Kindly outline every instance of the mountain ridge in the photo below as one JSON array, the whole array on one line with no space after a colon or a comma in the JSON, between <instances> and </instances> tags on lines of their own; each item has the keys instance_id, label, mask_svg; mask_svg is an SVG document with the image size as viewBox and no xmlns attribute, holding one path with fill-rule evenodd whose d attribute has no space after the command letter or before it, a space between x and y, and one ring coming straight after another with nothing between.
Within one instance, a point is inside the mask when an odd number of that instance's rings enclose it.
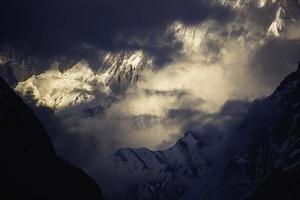
<instances>
[{"instance_id":1,"label":"mountain ridge","mask_svg":"<svg viewBox=\"0 0 300 200\"><path fill-rule=\"evenodd\" d=\"M0 147L1 149L0 154L2 162L0 167L1 185L1 190L0 199L26 199L34 200L43 199L47 200L74 199L92 199L99 200L103 199L101 191L96 183L82 170L68 163L57 156L53 146L43 126L33 112L10 88L0 76L0 119L1 123L0 127L1 143Z\"/></svg>"},{"instance_id":2,"label":"mountain ridge","mask_svg":"<svg viewBox=\"0 0 300 200\"><path fill-rule=\"evenodd\" d=\"M130 176L135 177L136 182L125 183L127 191L119 191L119 195L107 197L110 199L145 199L149 200L156 199L178 199L183 200L191 198L217 199L260 199L260 194L272 196L271 190L264 189L272 187L273 178L291 177L293 173L297 174L300 168L299 118L300 114L300 68L286 77L273 93L264 100L255 102L240 125L227 140L219 142L207 135L200 136L190 131L186 132L183 137L178 140L174 146L162 151L152 151L146 148L136 149L127 148L119 149L106 160L102 163L111 162L108 168L117 171L120 178ZM218 144L222 146L213 157L206 153L210 151ZM222 176L217 175L211 183L205 181L213 174L218 174L221 169ZM292 189L298 183L297 179L291 179ZM290 189L294 195L298 195L297 190ZM281 188L282 196L287 189ZM215 158L220 159L212 162ZM221 186L227 183L226 187ZM280 192L280 187L276 189Z\"/></svg>"}]
</instances>

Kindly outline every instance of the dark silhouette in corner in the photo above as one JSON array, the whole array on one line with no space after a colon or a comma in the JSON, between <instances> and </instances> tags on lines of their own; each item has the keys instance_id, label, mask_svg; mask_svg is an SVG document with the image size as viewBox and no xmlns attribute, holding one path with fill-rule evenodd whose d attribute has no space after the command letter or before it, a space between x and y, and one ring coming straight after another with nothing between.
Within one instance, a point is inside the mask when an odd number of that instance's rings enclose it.
<instances>
[{"instance_id":1,"label":"dark silhouette in corner","mask_svg":"<svg viewBox=\"0 0 300 200\"><path fill-rule=\"evenodd\" d=\"M50 140L44 128L33 112L13 91L0 76L0 157L1 161L0 168L0 199L13 200L30 200L66 200L70 199L87 200L103 200L101 192L97 184L87 175L80 169L69 164L57 156Z\"/></svg>"},{"instance_id":2,"label":"dark silhouette in corner","mask_svg":"<svg viewBox=\"0 0 300 200\"><path fill-rule=\"evenodd\" d=\"M255 191L250 200L264 200L268 199L277 200L300 200L300 192L299 188L300 182L300 157L298 153L300 143L298 142L292 145L292 149L288 151L285 159L290 163L290 166L283 169L279 168L272 171L266 178L264 182L257 187ZM297 71L290 74L282 83L278 88L282 90L288 89L293 86L295 88L284 97L286 100L282 104L285 110L282 124L282 128L278 130L281 136L292 136L295 138L300 138L300 120L299 116L300 110L300 62L299 62Z\"/></svg>"}]
</instances>

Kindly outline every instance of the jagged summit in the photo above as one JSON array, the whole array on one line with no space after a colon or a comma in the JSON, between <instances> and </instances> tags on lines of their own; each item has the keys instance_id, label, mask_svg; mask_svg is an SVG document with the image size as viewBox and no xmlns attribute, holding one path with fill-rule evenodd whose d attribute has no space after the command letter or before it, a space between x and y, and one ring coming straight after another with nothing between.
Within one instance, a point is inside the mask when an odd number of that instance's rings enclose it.
<instances>
[{"instance_id":1,"label":"jagged summit","mask_svg":"<svg viewBox=\"0 0 300 200\"><path fill-rule=\"evenodd\" d=\"M107 53L105 57L103 62L99 68L97 75L104 76L104 81L105 85L111 88L116 91L126 89L130 85L136 83L141 77L141 73L145 68L149 69L151 67L152 63L151 59L146 56L142 51L135 51L131 52L110 53Z\"/></svg>"},{"instance_id":2,"label":"jagged summit","mask_svg":"<svg viewBox=\"0 0 300 200\"><path fill-rule=\"evenodd\" d=\"M107 168L108 163L109 168L116 171L121 172L122 176L143 177L142 179L138 178L133 182L142 187L136 191L136 195L144 193L143 195L148 196L147 199L154 199L156 194L161 197L157 199L165 198L170 199L168 198L176 199L182 195L183 189L184 186L177 183L177 178L184 178L195 180L204 173L208 165L204 157L203 151L209 146L203 145L202 141L196 138L193 132L188 131L175 145L165 150L159 151L154 151L144 148L139 149L125 148L120 149L113 154L105 162L104 168ZM126 190L134 185L125 185L123 192L125 192L123 195L127 196ZM111 199L113 193L107 196ZM153 187L152 193L148 190ZM142 198L142 196L138 196L137 199Z\"/></svg>"},{"instance_id":3,"label":"jagged summit","mask_svg":"<svg viewBox=\"0 0 300 200\"><path fill-rule=\"evenodd\" d=\"M151 59L149 59L144 55L142 51L134 51L132 52L124 52L113 54L108 52L104 57L103 63L99 67L97 74L93 71L87 62L82 61L70 68L64 71L60 71L56 65L45 72L38 75L34 75L25 81L23 82L19 82L15 89L18 92L24 96L30 94L33 98L37 100L37 103L58 110L69 107L73 107L82 104L88 104L88 108L83 108L84 110L99 106L106 107L109 102L107 102L111 95L117 95L125 92L128 87L141 79L141 74L144 68L150 69L151 63Z\"/></svg>"}]
</instances>

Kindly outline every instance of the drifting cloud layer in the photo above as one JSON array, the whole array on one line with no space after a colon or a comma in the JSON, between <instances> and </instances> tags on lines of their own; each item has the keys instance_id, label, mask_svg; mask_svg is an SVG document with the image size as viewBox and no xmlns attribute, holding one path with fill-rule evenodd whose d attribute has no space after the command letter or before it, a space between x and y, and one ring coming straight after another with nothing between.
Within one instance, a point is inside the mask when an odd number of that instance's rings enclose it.
<instances>
[{"instance_id":1,"label":"drifting cloud layer","mask_svg":"<svg viewBox=\"0 0 300 200\"><path fill-rule=\"evenodd\" d=\"M116 5L117 1L86 1L89 3L76 3L72 6L63 1L58 9L58 15L49 27L58 26L58 32L42 43L48 29L41 30L30 27L32 33L41 31L41 37L34 38L22 32L19 39L35 45L27 47L33 51L47 47L46 54L59 51L66 52L70 50L70 44L82 44L86 48L104 48L118 50L135 48L145 50L155 56L162 56L163 61L155 63L158 67L153 70L144 70L145 79L124 91L124 95L119 96L108 106L92 117L82 118L79 113L74 115L74 111L81 111L98 103L102 106L103 100L83 102L76 106L70 105L68 109L57 112L55 119L59 121L58 133L65 133L52 136L59 151L66 158L87 168L93 167L101 155L109 153L120 147L148 147L152 149L163 149L173 144L186 130L204 130L208 133L221 129L238 121L246 111L249 105L248 101L269 95L284 76L296 68L295 64L299 58L299 41L297 24L280 38L266 38L266 32L273 18L272 14L274 7L268 8L250 8L245 11L241 10L238 17L227 18L226 24L219 20L227 15L227 9L212 6L204 1L175 1L163 3L155 0L151 3L142 1L122 1L120 9ZM96 80L97 86L101 85L88 64L78 63L73 69L79 77L75 77L74 81L81 82L80 73L90 74L89 80ZM68 71L62 73L57 71L56 83L63 83L65 78L69 80ZM87 90L92 97L108 97L99 90ZM48 79L39 78L38 88L48 84ZM59 23L60 15L66 14L62 8L67 8L67 18ZM71 35L70 39L60 43L64 35ZM86 81L84 85L92 89L92 81ZM51 94L47 87L42 87L44 94ZM55 95L55 91L67 87L51 87ZM53 16L53 9L50 2L49 16ZM74 24L72 17L79 22ZM9 42L7 34L4 39ZM197 22L197 26L189 25ZM60 44L53 48L52 44ZM104 6L98 10L98 5ZM187 23L182 24L178 19ZM61 27L66 23L68 27ZM240 101L231 101L236 98ZM163 67L158 63L164 63ZM84 69L90 73L84 73ZM141 3L146 3L144 7ZM90 16L87 11L91 12Z\"/></svg>"}]
</instances>

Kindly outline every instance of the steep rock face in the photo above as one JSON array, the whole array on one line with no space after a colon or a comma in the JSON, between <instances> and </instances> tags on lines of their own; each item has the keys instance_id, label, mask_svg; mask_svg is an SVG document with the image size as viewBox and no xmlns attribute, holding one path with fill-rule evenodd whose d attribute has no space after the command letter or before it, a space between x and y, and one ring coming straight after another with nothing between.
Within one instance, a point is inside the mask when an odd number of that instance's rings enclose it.
<instances>
[{"instance_id":1,"label":"steep rock face","mask_svg":"<svg viewBox=\"0 0 300 200\"><path fill-rule=\"evenodd\" d=\"M231 136L224 148L222 156L224 159L211 171L210 175L221 169L221 176L214 182L207 186L203 191L205 191L202 197L209 199L247 199L251 197L254 199L279 199L284 196L286 197L282 199L298 199L289 197L286 192L290 192L299 197L299 193L294 189L299 182L299 140L299 116L300 112L299 108L300 98L300 70L289 75L280 85L271 96L262 101L256 101L236 132ZM207 197L209 193L217 194L209 198ZM281 179L286 181L280 184Z\"/></svg>"},{"instance_id":2,"label":"steep rock face","mask_svg":"<svg viewBox=\"0 0 300 200\"><path fill-rule=\"evenodd\" d=\"M299 165L300 161L299 152L299 126L300 80L300 69L289 75L280 85L271 96L261 101L256 101L239 127L232 135L221 149L223 149L216 164L202 179L208 182L198 188L202 193L199 198L210 199L280 199L298 199L299 193L296 188L299 183ZM215 176L213 181L208 181L211 176L220 172L219 176ZM197 187L193 191L196 191Z\"/></svg>"},{"instance_id":3,"label":"steep rock face","mask_svg":"<svg viewBox=\"0 0 300 200\"><path fill-rule=\"evenodd\" d=\"M96 183L81 170L69 164L57 157L45 130L28 106L25 105L22 101L9 87L1 77L0 82L0 133L1 137L0 144L1 152L0 150L1 164L0 170L1 176L1 186L0 199L26 199L35 200L42 199L48 200L71 199L102 199L101 192Z\"/></svg>"},{"instance_id":4,"label":"steep rock face","mask_svg":"<svg viewBox=\"0 0 300 200\"><path fill-rule=\"evenodd\" d=\"M295 72L289 75L280 85L276 90L266 101L273 109L277 109L278 112L274 115L264 119L267 125L259 127L260 134L264 134L258 142L252 143L248 149L244 154L248 157L243 165L248 173L247 176L253 181L254 189L254 194L252 199L299 199L300 195L299 190L296 189L300 182L300 105L300 64L299 69Z\"/></svg>"},{"instance_id":5,"label":"steep rock face","mask_svg":"<svg viewBox=\"0 0 300 200\"><path fill-rule=\"evenodd\" d=\"M300 180L300 174L299 170L295 171L296 170L290 171L274 170L261 185L257 188L252 196L251 196L250 200L263 200L267 199L280 200L284 199L289 200L296 200L300 198L299 186Z\"/></svg>"},{"instance_id":6,"label":"steep rock face","mask_svg":"<svg viewBox=\"0 0 300 200\"><path fill-rule=\"evenodd\" d=\"M133 52L127 51L129 52L111 53L107 53L102 64L97 73L99 75L103 74L104 78L105 76L104 84L109 87L114 91L118 93L125 90L128 86L136 82L141 78L140 75L143 69L147 68L149 69L152 63L151 59L146 56L142 51L131 51Z\"/></svg>"}]
</instances>

